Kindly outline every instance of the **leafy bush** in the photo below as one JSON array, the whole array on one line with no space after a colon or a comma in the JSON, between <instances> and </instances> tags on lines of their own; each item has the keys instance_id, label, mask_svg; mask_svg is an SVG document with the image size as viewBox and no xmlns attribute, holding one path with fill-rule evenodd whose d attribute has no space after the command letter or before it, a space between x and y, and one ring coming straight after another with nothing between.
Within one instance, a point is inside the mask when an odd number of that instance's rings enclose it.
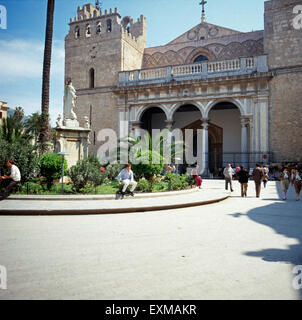
<instances>
[{"instance_id":1,"label":"leafy bush","mask_svg":"<svg viewBox=\"0 0 302 320\"><path fill-rule=\"evenodd\" d=\"M19 141L14 142L10 143L5 140L0 139L0 167L6 174L10 174L10 169L6 168L6 164L7 160L14 160L17 167L20 169L22 182L25 182L38 175L39 173L38 156L36 152L36 147L29 144L23 143Z\"/></svg>"},{"instance_id":2,"label":"leafy bush","mask_svg":"<svg viewBox=\"0 0 302 320\"><path fill-rule=\"evenodd\" d=\"M169 185L169 190L182 190L188 188L190 184L191 179L189 175L185 174L186 175L179 175L171 173L166 173L164 177L164 181L167 181Z\"/></svg>"},{"instance_id":3,"label":"leafy bush","mask_svg":"<svg viewBox=\"0 0 302 320\"><path fill-rule=\"evenodd\" d=\"M47 153L43 155L42 155L39 160L40 172L42 176L46 179L46 182L48 190L50 190L53 184L53 180L62 178L62 157L54 153ZM64 175L67 175L68 173L66 160L64 158Z\"/></svg>"},{"instance_id":4,"label":"leafy bush","mask_svg":"<svg viewBox=\"0 0 302 320\"><path fill-rule=\"evenodd\" d=\"M150 182L148 180L144 179L140 179L138 182L136 190L142 192L151 192L152 190L152 186Z\"/></svg>"},{"instance_id":5,"label":"leafy bush","mask_svg":"<svg viewBox=\"0 0 302 320\"><path fill-rule=\"evenodd\" d=\"M138 154L138 159L141 159L143 163L136 164L132 164L132 169L135 174L139 177L144 177L149 180L149 181L153 179L154 175L158 175L162 172L164 167L162 155L161 157L157 152L153 151L146 151L141 154ZM155 164L152 162L160 162L159 164Z\"/></svg>"},{"instance_id":6,"label":"leafy bush","mask_svg":"<svg viewBox=\"0 0 302 320\"><path fill-rule=\"evenodd\" d=\"M152 183L152 192L158 192L166 190L168 190L168 183L163 181L159 182L160 181L156 181Z\"/></svg>"},{"instance_id":7,"label":"leafy bush","mask_svg":"<svg viewBox=\"0 0 302 320\"><path fill-rule=\"evenodd\" d=\"M74 191L79 192L88 192L88 184L91 183L95 187L103 183L107 176L106 172L100 173L100 164L94 156L86 159L80 160L76 165L71 167L69 171L69 176L73 184Z\"/></svg>"},{"instance_id":8,"label":"leafy bush","mask_svg":"<svg viewBox=\"0 0 302 320\"><path fill-rule=\"evenodd\" d=\"M42 186L33 182L29 182L23 185L22 186L21 192L22 194L26 194L28 190L29 194L39 194L43 193L43 189Z\"/></svg>"},{"instance_id":9,"label":"leafy bush","mask_svg":"<svg viewBox=\"0 0 302 320\"><path fill-rule=\"evenodd\" d=\"M106 177L110 180L115 180L118 175L120 172L124 167L123 165L117 164L108 164L106 168L104 174L105 172Z\"/></svg>"}]
</instances>

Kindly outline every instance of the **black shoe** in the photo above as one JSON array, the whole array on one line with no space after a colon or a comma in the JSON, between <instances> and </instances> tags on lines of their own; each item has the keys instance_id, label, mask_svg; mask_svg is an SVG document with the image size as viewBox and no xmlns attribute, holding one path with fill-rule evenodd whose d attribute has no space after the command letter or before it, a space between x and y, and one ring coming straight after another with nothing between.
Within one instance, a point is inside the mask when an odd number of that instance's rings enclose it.
<instances>
[{"instance_id":1,"label":"black shoe","mask_svg":"<svg viewBox=\"0 0 302 320\"><path fill-rule=\"evenodd\" d=\"M133 198L134 197L134 193L132 192L130 192L130 194Z\"/></svg>"},{"instance_id":2,"label":"black shoe","mask_svg":"<svg viewBox=\"0 0 302 320\"><path fill-rule=\"evenodd\" d=\"M123 199L125 195L125 192L121 192L121 198Z\"/></svg>"}]
</instances>

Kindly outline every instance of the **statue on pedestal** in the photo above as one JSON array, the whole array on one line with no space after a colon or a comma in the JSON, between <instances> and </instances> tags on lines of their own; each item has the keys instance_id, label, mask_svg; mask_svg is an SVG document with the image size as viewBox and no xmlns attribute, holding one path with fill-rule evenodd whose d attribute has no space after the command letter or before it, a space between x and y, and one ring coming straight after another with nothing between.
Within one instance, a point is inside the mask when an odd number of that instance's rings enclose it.
<instances>
[{"instance_id":1,"label":"statue on pedestal","mask_svg":"<svg viewBox=\"0 0 302 320\"><path fill-rule=\"evenodd\" d=\"M76 95L76 91L72 84L70 77L67 81L67 85L65 86L64 97L64 108L63 106L64 114L64 120L69 120L67 119L73 120L77 120L77 117L74 110L75 106L75 102L77 97Z\"/></svg>"}]
</instances>

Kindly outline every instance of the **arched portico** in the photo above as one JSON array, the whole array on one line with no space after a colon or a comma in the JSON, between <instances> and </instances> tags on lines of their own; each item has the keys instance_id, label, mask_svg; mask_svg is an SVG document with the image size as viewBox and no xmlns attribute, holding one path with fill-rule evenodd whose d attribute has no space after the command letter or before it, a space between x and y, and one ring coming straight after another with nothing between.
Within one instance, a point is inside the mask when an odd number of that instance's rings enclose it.
<instances>
[{"instance_id":1,"label":"arched portico","mask_svg":"<svg viewBox=\"0 0 302 320\"><path fill-rule=\"evenodd\" d=\"M206 117L210 119L209 121L210 125L217 127L211 134L209 140L209 147L206 151L209 155L209 167L212 169L220 169L215 167L218 163L222 168L228 163L237 164L241 164L248 168L248 161L249 157L248 155L250 142L249 139L249 131L250 117L243 106L239 101L231 99L226 100L218 100L207 103L205 113ZM213 137L214 132L220 132L220 137ZM215 161L212 159L220 159L220 161Z\"/></svg>"},{"instance_id":2,"label":"arched portico","mask_svg":"<svg viewBox=\"0 0 302 320\"><path fill-rule=\"evenodd\" d=\"M189 101L185 103L183 103L183 102L172 105L168 113L168 120L174 121L174 116L178 109L185 106L193 106L197 108L196 110L198 109L200 113L200 117L203 118L205 118L205 110L203 104L199 102Z\"/></svg>"}]
</instances>

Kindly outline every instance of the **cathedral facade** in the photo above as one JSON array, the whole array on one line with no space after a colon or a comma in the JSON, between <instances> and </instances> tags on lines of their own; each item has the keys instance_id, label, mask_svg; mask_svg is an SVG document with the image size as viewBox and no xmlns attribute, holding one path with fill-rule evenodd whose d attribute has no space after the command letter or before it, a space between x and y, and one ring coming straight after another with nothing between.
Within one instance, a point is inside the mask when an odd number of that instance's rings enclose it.
<instances>
[{"instance_id":1,"label":"cathedral facade","mask_svg":"<svg viewBox=\"0 0 302 320\"><path fill-rule=\"evenodd\" d=\"M241 163L248 167L258 162L264 163L288 161L302 161L302 30L294 28L295 6L300 5L302 0L273 0L265 2L264 30L246 33L207 23L203 12L201 23L169 43L161 46L146 48L146 19L142 14L136 21L128 16L122 18L116 9L103 12L90 4L78 8L76 17L70 20L70 30L65 40L65 79L71 78L78 94L76 110L80 120L89 117L92 131L90 138L90 151L96 153L101 143L98 139L98 133L101 129L110 128L116 131L119 136L125 136L132 132L139 134L140 127L146 130L170 128L202 130L202 150L207 155L206 166L211 169L224 167L227 162L237 165Z\"/></svg>"}]
</instances>

